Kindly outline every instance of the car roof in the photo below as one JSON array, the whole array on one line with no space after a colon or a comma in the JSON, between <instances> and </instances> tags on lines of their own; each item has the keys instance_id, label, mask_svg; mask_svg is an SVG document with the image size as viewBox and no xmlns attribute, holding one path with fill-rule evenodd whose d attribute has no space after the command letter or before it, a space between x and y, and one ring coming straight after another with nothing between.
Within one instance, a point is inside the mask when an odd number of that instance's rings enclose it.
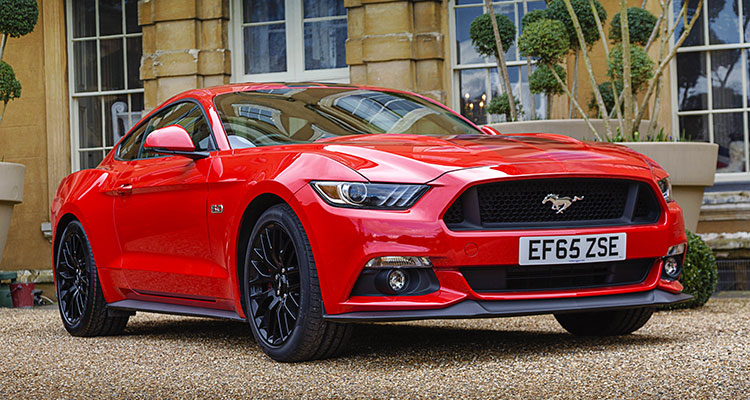
<instances>
[{"instance_id":1,"label":"car roof","mask_svg":"<svg viewBox=\"0 0 750 400\"><path fill-rule=\"evenodd\" d=\"M204 100L212 100L215 96L228 93L281 89L321 88L339 88L356 90L361 89L402 93L413 93L409 91L365 85L359 85L339 83L303 82L266 82L262 83L241 83L216 86L205 88L194 89L183 92L167 100L163 104L186 98L194 98Z\"/></svg>"}]
</instances>

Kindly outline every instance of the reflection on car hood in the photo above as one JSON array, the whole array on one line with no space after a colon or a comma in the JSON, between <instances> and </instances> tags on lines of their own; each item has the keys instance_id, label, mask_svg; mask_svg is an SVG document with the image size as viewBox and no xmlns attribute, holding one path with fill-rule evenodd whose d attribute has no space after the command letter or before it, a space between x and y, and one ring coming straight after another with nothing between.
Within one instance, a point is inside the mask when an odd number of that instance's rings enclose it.
<instances>
[{"instance_id":1,"label":"reflection on car hood","mask_svg":"<svg viewBox=\"0 0 750 400\"><path fill-rule=\"evenodd\" d=\"M642 156L623 146L604 143L584 142L561 135L537 134L505 135L500 136L478 135L443 137L391 134L379 134L330 138L317 141L310 145L321 153L342 163L355 170L371 181L425 183L451 171L468 168L504 166L509 174L552 173L592 173L610 171L613 166L625 174L637 170L639 175L650 171L649 165Z\"/></svg>"}]
</instances>

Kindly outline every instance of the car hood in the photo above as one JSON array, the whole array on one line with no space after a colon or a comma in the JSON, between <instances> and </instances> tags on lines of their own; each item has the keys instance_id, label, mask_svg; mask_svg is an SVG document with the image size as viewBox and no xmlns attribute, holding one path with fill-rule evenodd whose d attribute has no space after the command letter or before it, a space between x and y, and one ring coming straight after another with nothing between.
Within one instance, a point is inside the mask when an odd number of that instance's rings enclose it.
<instances>
[{"instance_id":1,"label":"car hood","mask_svg":"<svg viewBox=\"0 0 750 400\"><path fill-rule=\"evenodd\" d=\"M569 173L594 174L612 174L613 168L624 174L636 172L651 175L651 165L643 156L625 147L607 143L583 142L566 136L545 134L520 134L495 136L481 135L446 136L440 137L394 134L376 134L329 138L314 143L321 153L353 169L370 181L383 182L423 183L431 181L448 172L469 168L496 167L509 175Z\"/></svg>"}]
</instances>

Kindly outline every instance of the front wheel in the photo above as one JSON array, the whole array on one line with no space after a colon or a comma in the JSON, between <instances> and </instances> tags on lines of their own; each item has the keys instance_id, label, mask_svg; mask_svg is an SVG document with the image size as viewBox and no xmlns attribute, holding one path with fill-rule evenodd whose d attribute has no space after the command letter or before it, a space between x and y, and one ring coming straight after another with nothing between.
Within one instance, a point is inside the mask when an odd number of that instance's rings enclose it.
<instances>
[{"instance_id":1,"label":"front wheel","mask_svg":"<svg viewBox=\"0 0 750 400\"><path fill-rule=\"evenodd\" d=\"M553 315L564 329L573 334L579 336L610 336L625 335L633 332L641 328L650 318L654 312L654 308L638 308L634 309L610 310L605 311L585 312L557 314Z\"/></svg>"},{"instance_id":2,"label":"front wheel","mask_svg":"<svg viewBox=\"0 0 750 400\"><path fill-rule=\"evenodd\" d=\"M323 306L317 272L310 244L301 222L289 206L284 204L271 207L261 215L253 230L246 248L244 266L244 295L248 320L255 339L265 353L277 361L294 362L331 357L341 351L351 332L350 325L328 322L322 319Z\"/></svg>"},{"instance_id":3,"label":"front wheel","mask_svg":"<svg viewBox=\"0 0 750 400\"><path fill-rule=\"evenodd\" d=\"M101 289L96 266L91 248L83 227L79 221L73 220L66 226L60 239L55 260L56 289L60 314L65 328L72 336L88 336L115 335L121 333L127 324L129 316L110 316L107 311L105 299Z\"/></svg>"}]
</instances>

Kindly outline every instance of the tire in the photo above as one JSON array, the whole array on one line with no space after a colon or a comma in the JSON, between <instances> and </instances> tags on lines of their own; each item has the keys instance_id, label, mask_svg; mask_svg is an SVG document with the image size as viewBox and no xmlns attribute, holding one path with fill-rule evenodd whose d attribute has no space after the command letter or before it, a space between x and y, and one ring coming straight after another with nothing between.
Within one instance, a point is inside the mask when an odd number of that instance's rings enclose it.
<instances>
[{"instance_id":1,"label":"tire","mask_svg":"<svg viewBox=\"0 0 750 400\"><path fill-rule=\"evenodd\" d=\"M654 308L637 308L633 309L628 309L588 312L557 314L553 315L564 329L573 334L579 336L613 336L629 334L641 328L650 318L654 312Z\"/></svg>"},{"instance_id":2,"label":"tire","mask_svg":"<svg viewBox=\"0 0 750 400\"><path fill-rule=\"evenodd\" d=\"M99 279L96 266L91 248L83 227L79 221L73 220L65 228L59 242L55 263L56 290L60 314L65 328L72 336L103 336L120 334L128 323L129 315L113 316L109 315Z\"/></svg>"},{"instance_id":3,"label":"tire","mask_svg":"<svg viewBox=\"0 0 750 400\"><path fill-rule=\"evenodd\" d=\"M256 341L264 352L274 360L282 362L297 362L331 357L342 351L351 334L351 325L325 321L322 316L323 306L317 272L310 244L301 222L288 205L280 204L270 208L261 215L250 236L245 252L243 289L247 318Z\"/></svg>"}]
</instances>

